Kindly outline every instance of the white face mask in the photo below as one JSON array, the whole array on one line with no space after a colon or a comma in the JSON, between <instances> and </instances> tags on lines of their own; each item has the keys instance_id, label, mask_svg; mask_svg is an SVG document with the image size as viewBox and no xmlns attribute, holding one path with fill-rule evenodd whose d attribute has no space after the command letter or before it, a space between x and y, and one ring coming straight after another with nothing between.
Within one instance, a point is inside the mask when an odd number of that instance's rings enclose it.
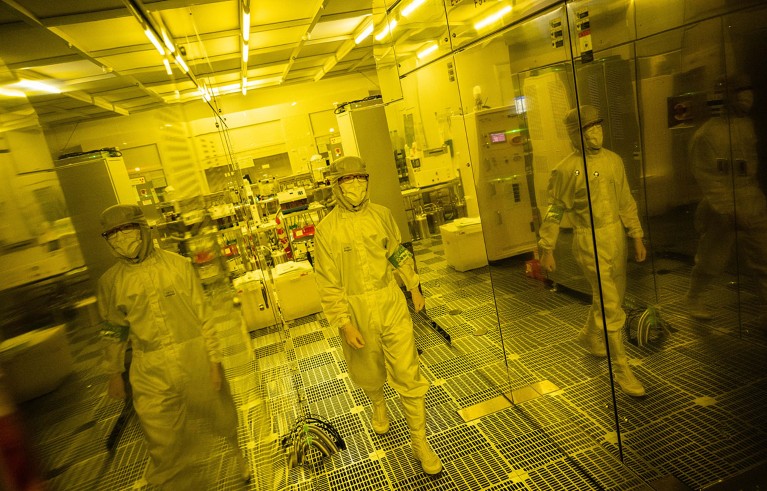
<instances>
[{"instance_id":1,"label":"white face mask","mask_svg":"<svg viewBox=\"0 0 767 491\"><path fill-rule=\"evenodd\" d=\"M132 259L137 257L139 253L142 244L141 233L141 229L132 229L130 230L117 232L109 236L107 240L110 245L116 253L126 258Z\"/></svg>"},{"instance_id":2,"label":"white face mask","mask_svg":"<svg viewBox=\"0 0 767 491\"><path fill-rule=\"evenodd\" d=\"M584 139L587 151L595 151L601 149L603 142L603 131L601 125L597 124L588 128L584 132Z\"/></svg>"},{"instance_id":3,"label":"white face mask","mask_svg":"<svg viewBox=\"0 0 767 491\"><path fill-rule=\"evenodd\" d=\"M368 185L367 181L361 182L357 180L351 180L353 181L342 183L339 185L344 197L354 206L358 206L366 197Z\"/></svg>"}]
</instances>

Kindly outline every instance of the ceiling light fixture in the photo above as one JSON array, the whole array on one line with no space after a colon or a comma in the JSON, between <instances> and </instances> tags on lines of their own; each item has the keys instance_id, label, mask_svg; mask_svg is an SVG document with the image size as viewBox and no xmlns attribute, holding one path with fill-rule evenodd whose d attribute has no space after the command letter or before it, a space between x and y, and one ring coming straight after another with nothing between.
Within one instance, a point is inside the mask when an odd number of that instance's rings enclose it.
<instances>
[{"instance_id":1,"label":"ceiling light fixture","mask_svg":"<svg viewBox=\"0 0 767 491\"><path fill-rule=\"evenodd\" d=\"M168 75L172 75L172 69L169 62L167 58L164 58L163 61L164 67L165 65L166 72Z\"/></svg>"},{"instance_id":2,"label":"ceiling light fixture","mask_svg":"<svg viewBox=\"0 0 767 491\"><path fill-rule=\"evenodd\" d=\"M250 29L250 15L249 6L243 4L242 15L242 35L244 43L248 43L249 39Z\"/></svg>"},{"instance_id":3,"label":"ceiling light fixture","mask_svg":"<svg viewBox=\"0 0 767 491\"><path fill-rule=\"evenodd\" d=\"M189 73L189 69L187 65L183 59L180 54L179 54L174 57L174 58L179 67L180 67L185 74Z\"/></svg>"},{"instance_id":4,"label":"ceiling light fixture","mask_svg":"<svg viewBox=\"0 0 767 491\"><path fill-rule=\"evenodd\" d=\"M244 63L247 63L248 61L249 53L249 49L247 43L243 45L242 52L242 59Z\"/></svg>"},{"instance_id":5,"label":"ceiling light fixture","mask_svg":"<svg viewBox=\"0 0 767 491\"><path fill-rule=\"evenodd\" d=\"M243 76L242 78L241 87L242 95L246 95L247 93L247 77Z\"/></svg>"},{"instance_id":6,"label":"ceiling light fixture","mask_svg":"<svg viewBox=\"0 0 767 491\"><path fill-rule=\"evenodd\" d=\"M426 57L438 49L438 45L435 43L433 43L416 54L418 59L422 59Z\"/></svg>"},{"instance_id":7,"label":"ceiling light fixture","mask_svg":"<svg viewBox=\"0 0 767 491\"><path fill-rule=\"evenodd\" d=\"M21 80L14 85L16 85L25 89L36 91L58 94L62 92L59 89L55 87L42 82L29 80Z\"/></svg>"},{"instance_id":8,"label":"ceiling light fixture","mask_svg":"<svg viewBox=\"0 0 767 491\"><path fill-rule=\"evenodd\" d=\"M355 39L355 44L359 44L362 43L365 39L371 35L374 29L374 26L372 22L368 24L368 25Z\"/></svg>"},{"instance_id":9,"label":"ceiling light fixture","mask_svg":"<svg viewBox=\"0 0 767 491\"><path fill-rule=\"evenodd\" d=\"M474 28L478 31L500 20L503 16L512 11L512 6L506 5L500 10L488 16L474 24Z\"/></svg>"},{"instance_id":10,"label":"ceiling light fixture","mask_svg":"<svg viewBox=\"0 0 767 491\"><path fill-rule=\"evenodd\" d=\"M166 47L170 53L174 53L175 51L175 47L173 43L164 29L162 29L161 34L164 43Z\"/></svg>"},{"instance_id":11,"label":"ceiling light fixture","mask_svg":"<svg viewBox=\"0 0 767 491\"><path fill-rule=\"evenodd\" d=\"M0 96L7 97L22 97L22 98L26 96L24 92L17 90L9 89L0 87Z\"/></svg>"},{"instance_id":12,"label":"ceiling light fixture","mask_svg":"<svg viewBox=\"0 0 767 491\"><path fill-rule=\"evenodd\" d=\"M163 47L160 43L152 30L148 27L143 30L146 36L155 47L162 56L166 55Z\"/></svg>"},{"instance_id":13,"label":"ceiling light fixture","mask_svg":"<svg viewBox=\"0 0 767 491\"><path fill-rule=\"evenodd\" d=\"M414 0L409 4L401 10L401 15L405 17L409 16L412 12L422 5L425 1L426 0Z\"/></svg>"},{"instance_id":14,"label":"ceiling light fixture","mask_svg":"<svg viewBox=\"0 0 767 491\"><path fill-rule=\"evenodd\" d=\"M375 41L380 41L388 34L392 31L393 31L397 24L397 21L398 20L394 19L389 22L389 24L385 26L383 30L378 33L375 37Z\"/></svg>"}]
</instances>

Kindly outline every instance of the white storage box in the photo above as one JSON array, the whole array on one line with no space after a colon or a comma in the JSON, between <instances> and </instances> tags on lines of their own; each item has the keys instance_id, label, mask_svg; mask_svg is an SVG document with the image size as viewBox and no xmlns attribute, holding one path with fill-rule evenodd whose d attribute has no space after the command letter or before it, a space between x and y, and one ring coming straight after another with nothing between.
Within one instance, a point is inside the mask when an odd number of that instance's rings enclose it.
<instances>
[{"instance_id":1,"label":"white storage box","mask_svg":"<svg viewBox=\"0 0 767 491\"><path fill-rule=\"evenodd\" d=\"M241 313L246 324L248 331L252 331L277 324L275 312L272 307L266 285L261 270L248 272L233 281L233 285L236 291L240 301Z\"/></svg>"},{"instance_id":2,"label":"white storage box","mask_svg":"<svg viewBox=\"0 0 767 491\"><path fill-rule=\"evenodd\" d=\"M273 271L275 289L278 297L283 319L287 321L313 314L322 311L319 291L312 266L306 261L295 262L292 261L277 265Z\"/></svg>"},{"instance_id":3,"label":"white storage box","mask_svg":"<svg viewBox=\"0 0 767 491\"><path fill-rule=\"evenodd\" d=\"M73 362L67 338L65 325L59 325L54 327L34 330L9 339L0 344L0 363L5 373L6 383L16 402L20 403L35 398L52 391L60 386L64 380L73 370Z\"/></svg>"},{"instance_id":4,"label":"white storage box","mask_svg":"<svg viewBox=\"0 0 767 491\"><path fill-rule=\"evenodd\" d=\"M462 218L439 227L445 250L445 257L448 265L461 272L482 267L488 264L480 218Z\"/></svg>"}]
</instances>

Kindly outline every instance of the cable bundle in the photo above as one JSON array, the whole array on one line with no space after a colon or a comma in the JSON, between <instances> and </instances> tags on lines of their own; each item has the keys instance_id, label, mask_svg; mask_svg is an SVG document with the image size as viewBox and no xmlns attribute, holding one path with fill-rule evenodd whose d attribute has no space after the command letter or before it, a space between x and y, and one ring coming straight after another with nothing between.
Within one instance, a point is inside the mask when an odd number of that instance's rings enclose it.
<instances>
[{"instance_id":1,"label":"cable bundle","mask_svg":"<svg viewBox=\"0 0 767 491\"><path fill-rule=\"evenodd\" d=\"M318 417L306 416L296 421L293 428L281 441L281 445L285 452L288 459L288 467L293 468L306 463L312 463L346 449L346 444L338 431L328 422Z\"/></svg>"},{"instance_id":2,"label":"cable bundle","mask_svg":"<svg viewBox=\"0 0 767 491\"><path fill-rule=\"evenodd\" d=\"M633 306L630 308L626 308L626 321L625 325L628 339L634 344L641 347L653 342L660 341L663 337L671 334L672 330L671 326L660 317L660 313L657 307L651 306L644 308Z\"/></svg>"}]
</instances>

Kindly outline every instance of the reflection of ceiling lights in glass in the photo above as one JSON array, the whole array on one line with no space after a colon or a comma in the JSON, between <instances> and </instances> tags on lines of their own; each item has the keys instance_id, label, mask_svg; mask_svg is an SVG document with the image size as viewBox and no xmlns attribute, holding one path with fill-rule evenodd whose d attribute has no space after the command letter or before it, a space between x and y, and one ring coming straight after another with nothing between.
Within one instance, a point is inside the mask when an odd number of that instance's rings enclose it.
<instances>
[{"instance_id":1,"label":"reflection of ceiling lights in glass","mask_svg":"<svg viewBox=\"0 0 767 491\"><path fill-rule=\"evenodd\" d=\"M496 22L512 10L512 6L507 5L500 10L488 16L474 24L474 28L477 30L480 30Z\"/></svg>"},{"instance_id":2,"label":"reflection of ceiling lights in glass","mask_svg":"<svg viewBox=\"0 0 767 491\"><path fill-rule=\"evenodd\" d=\"M401 10L401 14L404 18L405 17L409 16L413 11L422 5L425 1L426 0L413 0L413 1Z\"/></svg>"},{"instance_id":3,"label":"reflection of ceiling lights in glass","mask_svg":"<svg viewBox=\"0 0 767 491\"><path fill-rule=\"evenodd\" d=\"M380 41L395 28L397 24L397 20L393 19L389 24L385 26L383 30L378 33L375 37L375 41Z\"/></svg>"},{"instance_id":4,"label":"reflection of ceiling lights in glass","mask_svg":"<svg viewBox=\"0 0 767 491\"><path fill-rule=\"evenodd\" d=\"M421 59L426 57L438 49L438 45L435 43L428 46L419 52L418 51L417 56L420 60Z\"/></svg>"}]
</instances>

